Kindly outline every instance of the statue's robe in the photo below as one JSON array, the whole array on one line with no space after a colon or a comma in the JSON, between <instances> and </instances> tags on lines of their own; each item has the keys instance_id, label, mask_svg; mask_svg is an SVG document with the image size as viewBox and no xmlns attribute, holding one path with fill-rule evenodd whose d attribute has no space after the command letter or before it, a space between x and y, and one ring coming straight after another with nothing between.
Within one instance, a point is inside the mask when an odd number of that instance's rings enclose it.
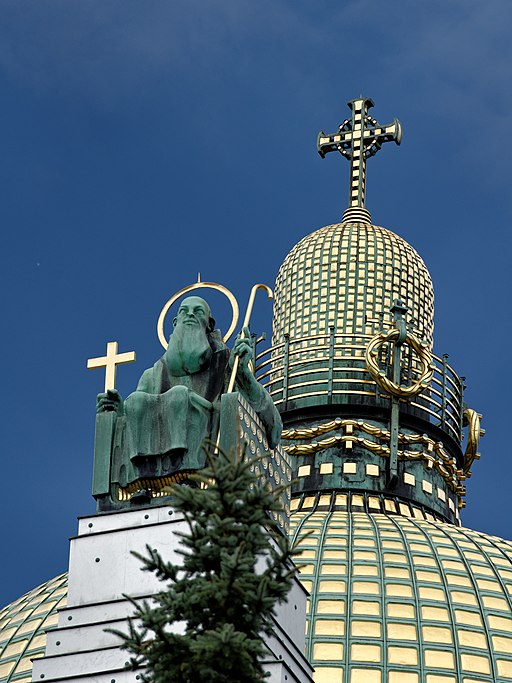
<instances>
[{"instance_id":1,"label":"statue's robe","mask_svg":"<svg viewBox=\"0 0 512 683\"><path fill-rule=\"evenodd\" d=\"M122 411L117 420L114 438L113 458L117 465L122 487L140 477L154 477L181 471L197 470L205 466L205 455L201 447L205 438L215 439L218 431L221 395L227 388L230 373L229 362L230 351L221 340L220 333L216 331L209 336L212 353L208 366L197 372L176 376L169 371L165 354L150 368L143 373L136 389L124 402ZM245 395L243 388L239 388L261 419L265 427L270 447L274 447L279 441L282 426L281 419L268 392L258 384L253 389L252 396Z\"/></svg>"}]
</instances>

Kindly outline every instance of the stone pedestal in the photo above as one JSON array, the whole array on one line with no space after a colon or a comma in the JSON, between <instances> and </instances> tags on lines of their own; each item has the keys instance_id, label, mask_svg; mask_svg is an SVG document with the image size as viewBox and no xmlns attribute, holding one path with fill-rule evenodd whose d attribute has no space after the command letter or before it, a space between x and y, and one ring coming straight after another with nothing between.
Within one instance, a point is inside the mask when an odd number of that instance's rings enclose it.
<instances>
[{"instance_id":1,"label":"stone pedestal","mask_svg":"<svg viewBox=\"0 0 512 683\"><path fill-rule=\"evenodd\" d=\"M128 654L119 648L119 638L105 631L106 627L125 630L126 620L134 608L123 596L128 595L136 599L149 599L163 587L152 573L141 571L141 562L132 555L131 551L145 552L146 544L156 549L166 561L178 562L180 557L176 551L179 545L177 533L188 528L182 516L176 513L168 506L153 506L136 510L101 514L79 519L78 537L71 539L68 599L67 607L59 611L58 627L48 633L45 657L34 661L33 681L39 683L72 680L77 683L137 683L138 673L124 669ZM306 593L296 579L286 602L278 607L273 636L265 641L269 653L265 658L265 668L270 672L269 683L311 683L312 669L303 655L304 646Z\"/></svg>"}]
</instances>

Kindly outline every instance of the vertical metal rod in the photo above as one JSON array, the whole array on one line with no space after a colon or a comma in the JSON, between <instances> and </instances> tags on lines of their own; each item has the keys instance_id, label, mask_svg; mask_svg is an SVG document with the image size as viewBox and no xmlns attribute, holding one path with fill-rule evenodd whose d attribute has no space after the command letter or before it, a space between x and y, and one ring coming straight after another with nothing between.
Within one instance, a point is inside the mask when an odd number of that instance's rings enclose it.
<instances>
[{"instance_id":1,"label":"vertical metal rod","mask_svg":"<svg viewBox=\"0 0 512 683\"><path fill-rule=\"evenodd\" d=\"M283 400L284 408L286 409L288 398L289 374L289 353L290 337L288 333L284 333L285 344L284 348L283 369Z\"/></svg>"},{"instance_id":2,"label":"vertical metal rod","mask_svg":"<svg viewBox=\"0 0 512 683\"><path fill-rule=\"evenodd\" d=\"M441 425L443 429L446 427L446 410L447 402L446 398L447 382L447 362L448 354L443 354L442 359L442 388L441 421Z\"/></svg>"},{"instance_id":3,"label":"vertical metal rod","mask_svg":"<svg viewBox=\"0 0 512 683\"><path fill-rule=\"evenodd\" d=\"M463 437L464 415L464 391L466 387L465 381L466 377L462 376L460 379L460 393L459 416L460 419L459 424L459 438L462 442Z\"/></svg>"},{"instance_id":4,"label":"vertical metal rod","mask_svg":"<svg viewBox=\"0 0 512 683\"><path fill-rule=\"evenodd\" d=\"M385 358L386 369L388 373L391 365L391 348L389 342L386 346L386 360Z\"/></svg>"},{"instance_id":5,"label":"vertical metal rod","mask_svg":"<svg viewBox=\"0 0 512 683\"><path fill-rule=\"evenodd\" d=\"M329 326L329 348L328 371L328 403L332 403L333 387L333 376L334 360L335 330L335 326Z\"/></svg>"},{"instance_id":6,"label":"vertical metal rod","mask_svg":"<svg viewBox=\"0 0 512 683\"><path fill-rule=\"evenodd\" d=\"M400 300L395 300L394 304L391 310L394 316L395 327L399 330L399 334L393 346L392 381L397 385L401 385L401 348L407 337L407 331L404 316L407 310ZM391 399L390 442L390 451L387 482L388 488L394 488L398 479L398 446L399 424L399 398L393 395Z\"/></svg>"},{"instance_id":7,"label":"vertical metal rod","mask_svg":"<svg viewBox=\"0 0 512 683\"><path fill-rule=\"evenodd\" d=\"M398 445L399 423L399 398L392 395L391 403L390 438L390 455L387 486L393 487L397 481L398 473ZM395 344L393 351L393 366L392 379L394 383L400 385L401 357L401 348Z\"/></svg>"},{"instance_id":8,"label":"vertical metal rod","mask_svg":"<svg viewBox=\"0 0 512 683\"><path fill-rule=\"evenodd\" d=\"M412 352L412 346L409 346L408 352L407 369L407 376L408 384L411 384L412 382L413 359Z\"/></svg>"}]
</instances>

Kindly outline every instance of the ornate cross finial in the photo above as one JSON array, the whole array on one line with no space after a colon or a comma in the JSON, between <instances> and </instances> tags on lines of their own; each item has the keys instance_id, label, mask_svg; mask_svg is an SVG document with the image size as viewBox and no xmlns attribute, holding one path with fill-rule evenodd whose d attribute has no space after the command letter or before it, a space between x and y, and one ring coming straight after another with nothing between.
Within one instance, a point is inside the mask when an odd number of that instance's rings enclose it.
<instances>
[{"instance_id":1,"label":"ornate cross finial","mask_svg":"<svg viewBox=\"0 0 512 683\"><path fill-rule=\"evenodd\" d=\"M106 356L88 359L87 364L87 369L93 369L105 367L105 393L109 390L115 389L117 365L136 361L136 355L134 351L118 354L118 341L107 342L107 351Z\"/></svg>"},{"instance_id":2,"label":"ornate cross finial","mask_svg":"<svg viewBox=\"0 0 512 683\"><path fill-rule=\"evenodd\" d=\"M385 126L380 126L376 120L369 115L368 110L375 105L371 99L362 97L348 102L348 106L352 111L352 116L343 122L336 133L329 135L319 132L317 147L320 155L323 159L327 153L333 151L338 151L346 158L350 160L350 173L349 206L343 216L343 220L361 220L365 222L370 222L370 214L365 208L366 160L377 153L384 142L393 141L400 145L402 134L401 123L395 118L393 123Z\"/></svg>"}]
</instances>

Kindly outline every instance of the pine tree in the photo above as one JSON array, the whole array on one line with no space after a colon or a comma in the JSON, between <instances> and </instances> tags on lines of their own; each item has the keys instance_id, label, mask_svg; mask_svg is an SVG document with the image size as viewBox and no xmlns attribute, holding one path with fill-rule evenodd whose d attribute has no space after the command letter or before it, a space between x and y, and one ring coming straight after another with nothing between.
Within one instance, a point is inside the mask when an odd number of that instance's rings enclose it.
<instances>
[{"instance_id":1,"label":"pine tree","mask_svg":"<svg viewBox=\"0 0 512 683\"><path fill-rule=\"evenodd\" d=\"M147 546L147 556L138 555L145 571L153 572L167 587L156 595L153 603L132 601L136 609L134 620L130 621L128 635L115 632L125 640L122 647L131 653L131 668L142 667L141 680L152 683L262 683L266 677L262 664L265 649L261 637L272 632L271 617L277 604L285 600L291 585L295 570L290 560L295 551L268 512L281 510L277 490L273 491L251 471L251 461L244 455L220 453L208 456L208 468L193 477L199 486L174 485L172 505L188 522L188 531L180 535L182 564L165 563L157 551ZM179 621L185 626L184 633L173 632Z\"/></svg>"}]
</instances>

